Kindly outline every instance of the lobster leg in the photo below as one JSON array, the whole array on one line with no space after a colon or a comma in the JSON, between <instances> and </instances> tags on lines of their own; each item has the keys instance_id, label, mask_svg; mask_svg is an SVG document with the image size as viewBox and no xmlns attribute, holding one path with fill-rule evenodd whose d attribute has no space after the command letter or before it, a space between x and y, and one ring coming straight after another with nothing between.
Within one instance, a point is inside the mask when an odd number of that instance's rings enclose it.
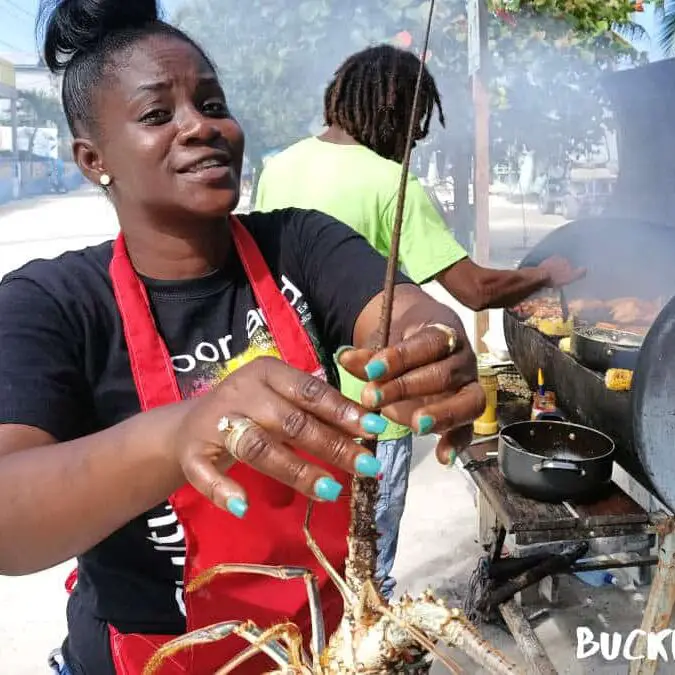
<instances>
[{"instance_id":1,"label":"lobster leg","mask_svg":"<svg viewBox=\"0 0 675 675\"><path fill-rule=\"evenodd\" d=\"M312 670L310 670L304 659L303 641L301 631L292 623L283 623L272 627L262 632L258 638L250 647L243 651L228 663L217 671L214 675L228 675L236 668L263 650L264 645L271 642L284 642L287 646L289 656L285 672L296 672L300 675L312 675Z\"/></svg>"},{"instance_id":2,"label":"lobster leg","mask_svg":"<svg viewBox=\"0 0 675 675\"><path fill-rule=\"evenodd\" d=\"M228 574L253 574L267 576L283 580L304 579L309 602L312 632L311 649L313 659L316 664L326 645L325 628L318 585L316 577L312 571L306 568L296 567L271 566L255 564L220 564L205 571L188 584L187 591L194 592L211 582L215 577Z\"/></svg>"},{"instance_id":3,"label":"lobster leg","mask_svg":"<svg viewBox=\"0 0 675 675\"><path fill-rule=\"evenodd\" d=\"M379 613L397 625L403 631L422 647L431 653L443 663L449 671L457 674L462 671L455 662L440 651L437 647L434 640L429 638L425 632L416 627L412 622L394 612L382 599L379 593L373 583L370 581L364 585L364 594L361 602L362 606L361 611L366 615L375 611Z\"/></svg>"},{"instance_id":4,"label":"lobster leg","mask_svg":"<svg viewBox=\"0 0 675 675\"><path fill-rule=\"evenodd\" d=\"M426 639L438 640L461 651L471 658L475 663L494 675L513 675L522 672L504 656L483 639L478 631L459 609L449 609L443 601L435 599L429 590L419 598L413 601L409 596L394 608L398 619L397 624L403 627L402 620L411 635L417 639L418 633L423 633ZM447 664L445 660L434 648L433 653ZM388 617L395 612L387 610ZM415 633L409 630L412 626ZM427 643L422 645L428 649Z\"/></svg>"},{"instance_id":5,"label":"lobster leg","mask_svg":"<svg viewBox=\"0 0 675 675\"><path fill-rule=\"evenodd\" d=\"M257 643L264 634L252 621L228 621L213 625L182 635L160 647L144 667L142 675L153 675L160 667L164 661L179 652L197 645L206 644L219 641L234 634L253 644ZM283 669L289 664L289 653L278 643L268 639L265 643L260 645L258 650L263 652Z\"/></svg>"},{"instance_id":6,"label":"lobster leg","mask_svg":"<svg viewBox=\"0 0 675 675\"><path fill-rule=\"evenodd\" d=\"M307 508L303 530L305 534L307 544L321 566L326 572L335 585L342 596L345 606L352 606L356 603L357 599L355 595L347 585L328 560L316 541L310 531L310 522L314 504L310 499Z\"/></svg>"}]
</instances>

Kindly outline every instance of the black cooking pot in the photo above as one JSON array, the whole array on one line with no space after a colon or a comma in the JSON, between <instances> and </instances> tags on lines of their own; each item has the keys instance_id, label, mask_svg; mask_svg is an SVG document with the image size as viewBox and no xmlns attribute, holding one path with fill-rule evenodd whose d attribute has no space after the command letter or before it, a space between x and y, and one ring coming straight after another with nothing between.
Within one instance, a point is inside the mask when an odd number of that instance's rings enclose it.
<instances>
[{"instance_id":1,"label":"black cooking pot","mask_svg":"<svg viewBox=\"0 0 675 675\"><path fill-rule=\"evenodd\" d=\"M643 336L624 331L590 326L574 327L571 338L570 347L572 354L578 362L587 367L597 371L604 372L611 368L619 368L631 370L635 370L641 347L644 340Z\"/></svg>"},{"instance_id":2,"label":"black cooking pot","mask_svg":"<svg viewBox=\"0 0 675 675\"><path fill-rule=\"evenodd\" d=\"M524 496L544 502L559 503L565 501L586 502L599 500L611 482L613 464L614 442L607 436L591 428L556 420L540 420L514 423L506 426L500 431L498 445L498 460L500 470L506 482L515 490Z\"/></svg>"}]
</instances>

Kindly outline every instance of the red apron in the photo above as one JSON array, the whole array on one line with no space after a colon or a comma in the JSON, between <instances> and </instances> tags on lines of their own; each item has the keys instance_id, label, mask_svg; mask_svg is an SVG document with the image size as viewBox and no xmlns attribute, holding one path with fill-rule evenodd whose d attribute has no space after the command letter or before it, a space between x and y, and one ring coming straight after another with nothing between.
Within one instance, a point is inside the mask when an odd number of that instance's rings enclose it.
<instances>
[{"instance_id":1,"label":"red apron","mask_svg":"<svg viewBox=\"0 0 675 675\"><path fill-rule=\"evenodd\" d=\"M168 499L185 531L186 553L184 576L185 586L205 569L220 563L253 563L310 567L316 571L320 584L326 628L329 635L335 630L342 615L341 598L306 546L302 529L307 500L289 488L239 463L229 473L247 490L249 509L243 521L216 507L187 483ZM179 401L181 397L167 349L156 328L145 289L133 268L121 235L115 243L110 270L115 295L122 318L133 376L143 411ZM252 620L263 628L288 619L296 623L308 640L310 623L306 593L303 580L283 581L251 575L230 575L216 580L198 592L185 594L188 632L224 620ZM276 346L285 362L306 372L325 376L313 346L296 313L281 293L252 237L236 217L230 217L231 228L236 248ZM314 512L312 528L323 551L338 570L344 570L349 512L349 496L345 494L334 504L319 503ZM167 663L160 675L210 675L248 644L238 637L233 636L214 644L197 647L179 654ZM158 647L174 636L122 634L110 626L112 655L118 675L138 675ZM235 671L241 675L257 675L273 668L273 664L265 655L252 660ZM349 476L331 469L337 480L348 488Z\"/></svg>"}]
</instances>

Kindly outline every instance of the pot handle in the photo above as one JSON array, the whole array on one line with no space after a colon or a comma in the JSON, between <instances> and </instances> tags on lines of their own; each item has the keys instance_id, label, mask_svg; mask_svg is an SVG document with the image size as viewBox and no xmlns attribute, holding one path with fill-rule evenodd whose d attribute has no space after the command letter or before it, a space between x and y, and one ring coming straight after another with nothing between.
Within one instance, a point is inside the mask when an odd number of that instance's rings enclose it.
<instances>
[{"instance_id":1,"label":"pot handle","mask_svg":"<svg viewBox=\"0 0 675 675\"><path fill-rule=\"evenodd\" d=\"M542 412L536 415L535 421L539 421L548 420L555 421L566 422L567 420L563 413L558 409L554 409L554 410Z\"/></svg>"},{"instance_id":2,"label":"pot handle","mask_svg":"<svg viewBox=\"0 0 675 675\"><path fill-rule=\"evenodd\" d=\"M612 353L610 360L609 367L614 368L630 370L634 370L636 365L639 352L639 350L630 351L626 350L627 351L617 351Z\"/></svg>"},{"instance_id":3,"label":"pot handle","mask_svg":"<svg viewBox=\"0 0 675 675\"><path fill-rule=\"evenodd\" d=\"M580 467L577 463L569 461L557 460L546 460L533 466L533 471L538 472L546 470L558 470L573 471L578 473L583 477L586 473L584 469Z\"/></svg>"}]
</instances>

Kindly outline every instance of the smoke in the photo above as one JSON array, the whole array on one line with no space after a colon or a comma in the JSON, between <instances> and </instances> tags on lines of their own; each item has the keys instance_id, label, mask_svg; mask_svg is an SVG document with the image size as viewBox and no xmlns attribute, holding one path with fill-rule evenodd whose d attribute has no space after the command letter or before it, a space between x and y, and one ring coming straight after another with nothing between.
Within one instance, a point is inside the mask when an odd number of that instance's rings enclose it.
<instances>
[{"instance_id":1,"label":"smoke","mask_svg":"<svg viewBox=\"0 0 675 675\"><path fill-rule=\"evenodd\" d=\"M238 0L185 0L175 15L179 24L205 45L220 66L234 110L244 119L249 137L267 149L281 147L320 128L323 91L333 72L348 55L368 45L389 42L420 52L428 3L416 1L338 2L261 0L241 4ZM512 163L524 150L537 153L540 165L563 163L573 156L585 154L604 142L606 129L612 126L608 105L598 81L601 73L637 62L641 57L620 36L607 32L597 36L576 32L563 20L522 11L488 15L489 50L489 81L492 98L492 161ZM472 108L468 76L466 3L462 0L438 0L430 47L429 67L437 80L450 123L446 132L435 125L429 141L452 156L458 148L470 147L472 132Z\"/></svg>"},{"instance_id":2,"label":"smoke","mask_svg":"<svg viewBox=\"0 0 675 675\"><path fill-rule=\"evenodd\" d=\"M596 30L576 30L570 21L521 8L519 12L487 15L488 55L485 74L491 97L491 167L499 167L506 187L524 200L540 198L551 178L565 189L576 180L577 204L567 217L583 217L585 207L603 209L603 199L584 200L587 194L602 191L618 177L621 188L608 203L616 215L662 222L670 212L671 190L664 187L662 201L653 198L654 163L640 148L649 134L649 149L663 157L669 146L650 133L650 123L661 115L659 128L665 132L668 107L662 103L670 87L666 78L646 96L631 94L631 88L642 79L646 57L628 38L641 38L640 27L630 26L613 31L598 18ZM321 130L323 91L334 72L345 58L368 45L387 42L420 52L429 3L418 0L351 0L347 2L274 0L185 0L174 18L204 46L219 66L231 106L246 130L249 151L255 159ZM445 130L434 121L428 138L416 148L413 166L426 175L426 161L436 151L441 176L453 179L455 214L465 209L457 220L472 223L469 205L474 123L468 64L466 0L437 0L428 63L440 90L447 121ZM656 164L668 178L675 177L663 158ZM600 17L609 5L599 0L591 3ZM623 174L636 165L641 169L627 181ZM606 86L626 74L626 85ZM583 251L568 250L569 256L584 258ZM658 202L658 209L649 210L649 204ZM531 220L543 218L534 210ZM563 199L554 206L563 209Z\"/></svg>"}]
</instances>

